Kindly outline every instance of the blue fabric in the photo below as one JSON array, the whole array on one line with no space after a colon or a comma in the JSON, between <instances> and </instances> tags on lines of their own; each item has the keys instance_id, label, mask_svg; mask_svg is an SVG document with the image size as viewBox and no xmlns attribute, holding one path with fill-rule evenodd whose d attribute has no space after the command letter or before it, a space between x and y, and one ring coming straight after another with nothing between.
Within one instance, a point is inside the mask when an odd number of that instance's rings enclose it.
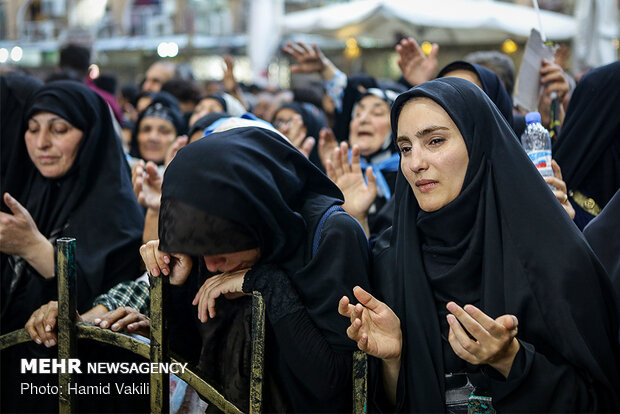
<instances>
[{"instance_id":1,"label":"blue fabric","mask_svg":"<svg viewBox=\"0 0 620 414\"><path fill-rule=\"evenodd\" d=\"M203 138L209 135L215 131L222 123L231 118L232 117L226 117L217 120L205 129L203 133ZM242 115L238 118L262 122L266 125L270 127L273 125L257 117L253 113L247 112Z\"/></svg>"},{"instance_id":2,"label":"blue fabric","mask_svg":"<svg viewBox=\"0 0 620 414\"><path fill-rule=\"evenodd\" d=\"M346 211L339 205L334 205L325 211L319 222L317 226L313 240L312 251L312 256L314 257L318 249L321 235L322 229L328 217L333 213L337 211Z\"/></svg>"},{"instance_id":3,"label":"blue fabric","mask_svg":"<svg viewBox=\"0 0 620 414\"><path fill-rule=\"evenodd\" d=\"M388 159L375 163L368 163L361 158L360 159L361 168L364 170L370 165L376 178L377 184L386 200L391 199L391 193L390 188L382 172L385 171L391 172L398 171L400 162L400 157L398 153L393 153ZM351 149L349 152L349 161L351 158Z\"/></svg>"}]
</instances>

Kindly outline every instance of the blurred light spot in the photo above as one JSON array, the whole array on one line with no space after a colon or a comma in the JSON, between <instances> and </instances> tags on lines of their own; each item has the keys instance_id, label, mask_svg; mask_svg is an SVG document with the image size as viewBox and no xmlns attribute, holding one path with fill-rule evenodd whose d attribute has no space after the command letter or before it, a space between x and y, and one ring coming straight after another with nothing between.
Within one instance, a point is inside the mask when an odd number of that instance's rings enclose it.
<instances>
[{"instance_id":1,"label":"blurred light spot","mask_svg":"<svg viewBox=\"0 0 620 414\"><path fill-rule=\"evenodd\" d=\"M518 50L518 46L514 41L510 39L507 39L503 42L502 47L502 51L507 54L510 54L514 53Z\"/></svg>"},{"instance_id":2,"label":"blurred light spot","mask_svg":"<svg viewBox=\"0 0 620 414\"><path fill-rule=\"evenodd\" d=\"M21 47L17 46L16 46L11 49L10 56L11 60L18 62L22 59L23 55L23 51Z\"/></svg>"},{"instance_id":3,"label":"blurred light spot","mask_svg":"<svg viewBox=\"0 0 620 414\"><path fill-rule=\"evenodd\" d=\"M166 57L174 57L178 55L179 49L178 44L174 42L163 42L158 45L157 50L158 55L163 58Z\"/></svg>"},{"instance_id":4,"label":"blurred light spot","mask_svg":"<svg viewBox=\"0 0 620 414\"><path fill-rule=\"evenodd\" d=\"M361 50L358 45L356 39L351 37L346 40L346 44L344 52L345 57L349 59L354 59L360 56L361 54Z\"/></svg>"},{"instance_id":5,"label":"blurred light spot","mask_svg":"<svg viewBox=\"0 0 620 414\"><path fill-rule=\"evenodd\" d=\"M429 42L425 41L421 44L421 48L424 54L428 56L431 53L432 49L432 44Z\"/></svg>"}]
</instances>

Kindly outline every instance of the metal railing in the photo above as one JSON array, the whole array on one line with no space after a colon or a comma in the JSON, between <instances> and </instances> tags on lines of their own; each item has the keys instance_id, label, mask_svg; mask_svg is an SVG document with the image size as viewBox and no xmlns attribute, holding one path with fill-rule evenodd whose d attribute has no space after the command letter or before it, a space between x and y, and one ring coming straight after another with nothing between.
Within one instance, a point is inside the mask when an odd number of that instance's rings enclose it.
<instances>
[{"instance_id":1,"label":"metal railing","mask_svg":"<svg viewBox=\"0 0 620 414\"><path fill-rule=\"evenodd\" d=\"M75 239L69 238L57 239L57 254L56 273L58 280L58 359L74 358L77 354L78 339L88 339L122 348L156 363L183 363L182 359L170 352L168 345L168 333L166 315L168 306L168 277L150 277L150 345L126 334L112 331L76 321L77 297L76 290ZM260 292L254 292L252 299L252 333L249 414L258 414L262 412L262 392L264 361L265 317L265 304ZM208 383L194 369L186 368L176 375L212 404L225 413L242 413L242 411ZM367 363L366 354L357 350L353 356L353 413L366 413L367 387ZM169 373L158 372L150 374L150 404L152 413L169 413ZM59 413L72 413L75 409L73 395L68 393L68 384L72 382L72 373L59 374ZM0 336L0 350L32 340L24 328Z\"/></svg>"}]
</instances>

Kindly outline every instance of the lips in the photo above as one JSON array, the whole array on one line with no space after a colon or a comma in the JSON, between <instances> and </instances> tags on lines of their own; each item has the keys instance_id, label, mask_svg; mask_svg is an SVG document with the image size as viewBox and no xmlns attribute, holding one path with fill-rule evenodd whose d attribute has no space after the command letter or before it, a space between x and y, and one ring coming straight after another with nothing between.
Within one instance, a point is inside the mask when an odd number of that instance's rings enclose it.
<instances>
[{"instance_id":1,"label":"lips","mask_svg":"<svg viewBox=\"0 0 620 414\"><path fill-rule=\"evenodd\" d=\"M438 182L434 180L423 179L415 181L415 184L422 193L428 192L432 190L437 186Z\"/></svg>"},{"instance_id":2,"label":"lips","mask_svg":"<svg viewBox=\"0 0 620 414\"><path fill-rule=\"evenodd\" d=\"M50 164L56 162L56 160L60 157L52 156L39 156L37 158L40 163L45 165L46 164Z\"/></svg>"}]
</instances>

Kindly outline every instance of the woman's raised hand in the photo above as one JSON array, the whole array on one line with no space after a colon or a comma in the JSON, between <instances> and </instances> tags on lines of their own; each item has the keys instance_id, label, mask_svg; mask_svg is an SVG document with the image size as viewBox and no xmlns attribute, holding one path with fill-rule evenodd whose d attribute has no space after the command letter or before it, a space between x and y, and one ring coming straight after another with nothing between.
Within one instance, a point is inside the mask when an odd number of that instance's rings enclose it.
<instances>
[{"instance_id":1,"label":"woman's raised hand","mask_svg":"<svg viewBox=\"0 0 620 414\"><path fill-rule=\"evenodd\" d=\"M402 72L403 76L410 84L414 86L433 79L436 73L438 60L437 58L439 47L437 44L433 44L430 54L426 56L414 38L410 37L402 40L396 45L395 49L399 56L397 62Z\"/></svg>"},{"instance_id":2,"label":"woman's raised hand","mask_svg":"<svg viewBox=\"0 0 620 414\"><path fill-rule=\"evenodd\" d=\"M298 73L310 73L314 72L321 73L328 64L328 61L316 44L310 46L303 42L298 42L294 43L289 42L281 49L286 53L293 57L297 62L297 64L291 66L291 72Z\"/></svg>"},{"instance_id":3,"label":"woman's raised hand","mask_svg":"<svg viewBox=\"0 0 620 414\"><path fill-rule=\"evenodd\" d=\"M19 256L28 262L39 274L45 278L51 278L55 275L54 254L54 247L39 230L29 211L8 193L3 194L5 203L13 214L0 212L0 251L6 254Z\"/></svg>"},{"instance_id":4,"label":"woman's raised hand","mask_svg":"<svg viewBox=\"0 0 620 414\"><path fill-rule=\"evenodd\" d=\"M220 295L224 295L227 299L234 299L245 295L242 289L245 275L250 269L247 268L232 272L227 272L215 275L206 280L199 290L191 304L198 306L198 318L204 323L210 318L216 317L215 305L215 301Z\"/></svg>"},{"instance_id":5,"label":"woman's raised hand","mask_svg":"<svg viewBox=\"0 0 620 414\"><path fill-rule=\"evenodd\" d=\"M343 208L363 225L368 236L367 223L368 212L376 198L377 194L377 186L376 179L371 167L366 168L366 173L367 183L361 170L359 147L353 146L350 163L348 157L348 146L345 141L333 151L331 160L327 161L325 166L328 177L338 186L343 193L345 201Z\"/></svg>"},{"instance_id":6,"label":"woman's raised hand","mask_svg":"<svg viewBox=\"0 0 620 414\"><path fill-rule=\"evenodd\" d=\"M446 316L450 327L448 339L451 346L458 357L474 365L487 364L498 371L507 378L520 345L516 337L518 329L518 321L515 315L503 315L494 320L473 305L466 305L462 308L453 302L449 302L446 307L450 313Z\"/></svg>"},{"instance_id":7,"label":"woman's raised hand","mask_svg":"<svg viewBox=\"0 0 620 414\"><path fill-rule=\"evenodd\" d=\"M325 166L327 165L327 161L331 159L333 151L338 147L338 144L335 136L332 130L328 128L322 128L319 134L318 151L321 162Z\"/></svg>"},{"instance_id":8,"label":"woman's raised hand","mask_svg":"<svg viewBox=\"0 0 620 414\"><path fill-rule=\"evenodd\" d=\"M371 355L384 360L400 360L402 345L402 333L398 316L384 303L377 299L357 285L352 291L359 302L356 306L351 304L348 297L343 296L339 303L338 312L343 316L350 318L351 324L347 331L348 337L357 342L359 349Z\"/></svg>"},{"instance_id":9,"label":"woman's raised hand","mask_svg":"<svg viewBox=\"0 0 620 414\"><path fill-rule=\"evenodd\" d=\"M132 174L132 181L134 189L134 193L136 194L139 204L145 207L158 211L160 206L161 192L161 187L163 179L158 170L156 164L150 161L145 164L143 160L140 160L134 167Z\"/></svg>"},{"instance_id":10,"label":"woman's raised hand","mask_svg":"<svg viewBox=\"0 0 620 414\"><path fill-rule=\"evenodd\" d=\"M187 145L189 141L189 137L186 135L180 135L170 146L166 152L164 164L167 167L174 158L180 149Z\"/></svg>"},{"instance_id":11,"label":"woman's raised hand","mask_svg":"<svg viewBox=\"0 0 620 414\"><path fill-rule=\"evenodd\" d=\"M0 212L0 251L7 254L19 256L25 258L29 255L30 251L41 241L47 242L44 236L40 233L36 224L27 209L22 205L8 193L4 193L4 202L13 214Z\"/></svg>"},{"instance_id":12,"label":"woman's raised hand","mask_svg":"<svg viewBox=\"0 0 620 414\"><path fill-rule=\"evenodd\" d=\"M165 253L159 250L159 240L153 240L143 244L140 248L140 253L146 268L149 273L157 278L161 274L171 277L169 280L172 285L181 285L185 283L191 271L193 263L190 255L180 254L173 254Z\"/></svg>"}]
</instances>

